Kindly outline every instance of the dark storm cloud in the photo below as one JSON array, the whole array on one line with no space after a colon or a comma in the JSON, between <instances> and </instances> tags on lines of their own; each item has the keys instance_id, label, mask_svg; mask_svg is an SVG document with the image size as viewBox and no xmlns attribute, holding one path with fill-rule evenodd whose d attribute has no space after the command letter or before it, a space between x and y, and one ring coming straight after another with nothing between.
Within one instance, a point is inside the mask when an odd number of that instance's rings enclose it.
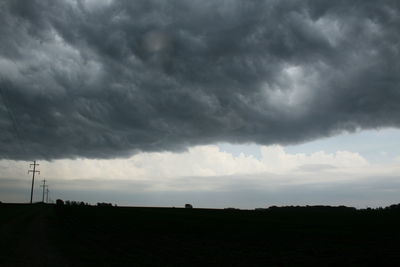
<instances>
[{"instance_id":1,"label":"dark storm cloud","mask_svg":"<svg viewBox=\"0 0 400 267\"><path fill-rule=\"evenodd\" d=\"M221 141L239 143L284 144L301 142L362 128L395 127L400 126L400 34L400 4L396 1L182 1L73 1L39 1L5 0L0 2L0 84L1 88L0 117L0 157L17 159L81 157L102 158L124 156L140 151L181 150L190 145L212 143Z\"/></svg>"}]
</instances>

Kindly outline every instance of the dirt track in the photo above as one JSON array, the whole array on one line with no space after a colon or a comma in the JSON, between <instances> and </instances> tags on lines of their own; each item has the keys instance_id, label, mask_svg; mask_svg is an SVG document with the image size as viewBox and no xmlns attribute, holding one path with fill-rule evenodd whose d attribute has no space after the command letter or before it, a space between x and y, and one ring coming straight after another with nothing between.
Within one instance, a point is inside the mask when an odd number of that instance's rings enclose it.
<instances>
[{"instance_id":1,"label":"dirt track","mask_svg":"<svg viewBox=\"0 0 400 267\"><path fill-rule=\"evenodd\" d=\"M45 208L41 205L33 205L28 207L18 206L14 206L16 210L10 210L8 216L2 217L3 220L0 225L1 245L2 251L0 261L0 266L69 266L62 254L57 251L57 245L51 240L50 235L54 234L54 226L52 220L51 209Z\"/></svg>"}]
</instances>

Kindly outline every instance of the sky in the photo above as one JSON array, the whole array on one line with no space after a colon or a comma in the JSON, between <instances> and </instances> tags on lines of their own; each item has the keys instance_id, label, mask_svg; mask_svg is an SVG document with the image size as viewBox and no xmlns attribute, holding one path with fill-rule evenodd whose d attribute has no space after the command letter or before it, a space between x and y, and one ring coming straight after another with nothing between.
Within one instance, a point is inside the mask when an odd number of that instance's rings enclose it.
<instances>
[{"instance_id":1,"label":"sky","mask_svg":"<svg viewBox=\"0 0 400 267\"><path fill-rule=\"evenodd\" d=\"M227 207L251 208L275 205L317 205L382 206L400 202L399 170L400 166L400 104L400 4L396 1L316 1L276 0L254 1L232 0L217 1L205 0L183 1L74 0L42 1L3 0L0 5L0 201L27 202L30 196L30 178L27 172L31 160L38 160L41 173L36 180L35 199L40 200L40 179L48 180L51 197L91 202L111 202L121 205L146 206L182 206L190 202L196 207L222 208Z\"/></svg>"}]
</instances>

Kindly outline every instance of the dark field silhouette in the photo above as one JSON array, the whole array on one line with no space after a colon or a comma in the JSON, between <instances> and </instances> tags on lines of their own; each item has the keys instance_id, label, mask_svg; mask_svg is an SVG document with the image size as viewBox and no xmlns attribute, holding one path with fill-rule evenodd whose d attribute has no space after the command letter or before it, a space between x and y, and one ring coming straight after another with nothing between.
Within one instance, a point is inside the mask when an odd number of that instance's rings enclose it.
<instances>
[{"instance_id":1,"label":"dark field silhouette","mask_svg":"<svg viewBox=\"0 0 400 267\"><path fill-rule=\"evenodd\" d=\"M0 205L0 227L1 243L0 266L195 266L297 266L301 265L328 266L367 266L400 265L400 210L397 205L390 208L361 210L343 207L277 207L261 210L158 208L148 208L76 205L43 205L4 204Z\"/></svg>"}]
</instances>

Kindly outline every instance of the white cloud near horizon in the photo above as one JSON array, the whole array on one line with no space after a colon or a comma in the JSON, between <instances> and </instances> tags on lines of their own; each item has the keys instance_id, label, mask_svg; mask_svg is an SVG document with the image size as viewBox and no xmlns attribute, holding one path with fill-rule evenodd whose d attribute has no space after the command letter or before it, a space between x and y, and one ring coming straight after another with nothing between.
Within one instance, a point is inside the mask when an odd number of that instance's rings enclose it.
<instances>
[{"instance_id":1,"label":"white cloud near horizon","mask_svg":"<svg viewBox=\"0 0 400 267\"><path fill-rule=\"evenodd\" d=\"M186 199L198 198L196 206L213 207L235 206L244 208L260 206L264 201L278 205L293 203L316 204L343 204L359 206L367 205L376 206L393 202L400 188L397 179L400 169L400 156L386 163L372 163L358 153L349 151L338 151L331 153L320 151L309 153L290 153L280 146L259 146L261 157L242 153L236 154L225 151L216 145L195 146L182 153L163 152L149 153L141 153L125 159L98 160L90 159L68 159L39 162L41 174L36 178L35 195L37 200L41 197L40 180L46 178L51 186L52 198L75 199L87 201L112 201L118 204L172 206ZM0 160L0 184L2 197L1 201L26 202L30 185L30 176L26 173L30 162L22 161Z\"/></svg>"},{"instance_id":2,"label":"white cloud near horizon","mask_svg":"<svg viewBox=\"0 0 400 267\"><path fill-rule=\"evenodd\" d=\"M261 158L257 158L252 155L242 154L236 155L223 151L216 145L203 145L189 148L186 152L178 153L167 152L141 153L125 159L68 159L49 161L41 161L40 169L43 177L51 177L59 179L88 179L133 180L169 179L185 177L208 177L238 175L246 175L268 173L273 174L296 175L304 173L308 174L315 173L319 175L325 172L346 173L358 175L392 171L399 168L399 160L394 159L392 163L382 164L372 164L358 153L349 151L338 151L334 153L328 153L321 151L310 153L287 153L282 146L260 146ZM29 162L24 161L0 160L1 178L25 177Z\"/></svg>"}]
</instances>

